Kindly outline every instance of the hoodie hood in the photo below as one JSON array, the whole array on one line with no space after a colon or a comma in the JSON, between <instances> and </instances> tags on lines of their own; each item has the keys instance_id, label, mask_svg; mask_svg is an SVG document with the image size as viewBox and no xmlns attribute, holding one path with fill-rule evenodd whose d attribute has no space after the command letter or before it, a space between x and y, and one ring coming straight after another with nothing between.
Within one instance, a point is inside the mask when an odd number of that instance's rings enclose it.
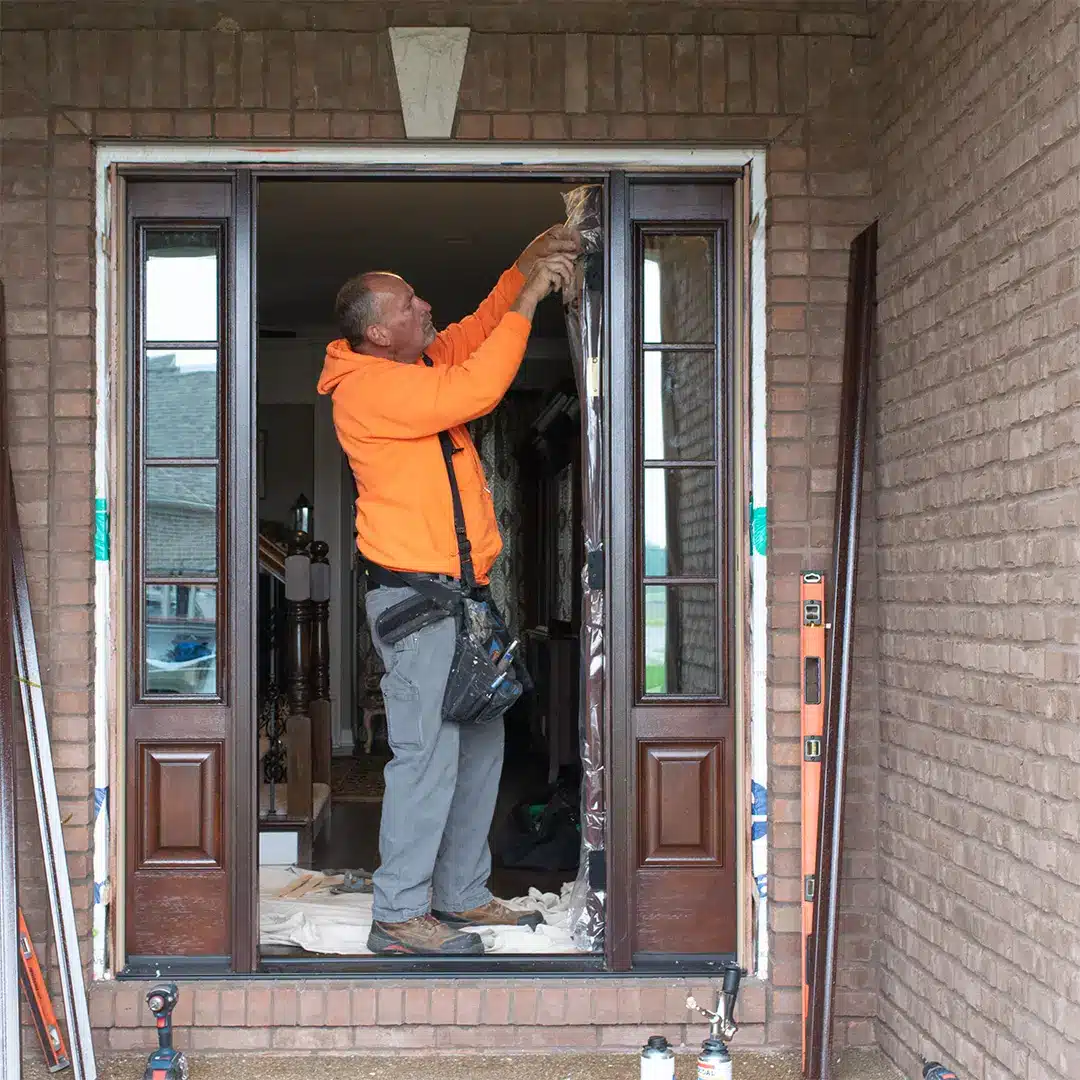
<instances>
[{"instance_id":1,"label":"hoodie hood","mask_svg":"<svg viewBox=\"0 0 1080 1080\"><path fill-rule=\"evenodd\" d=\"M317 386L318 392L323 395L332 394L342 380L354 372L373 362L375 358L354 352L345 339L336 339L328 345L322 371Z\"/></svg>"}]
</instances>

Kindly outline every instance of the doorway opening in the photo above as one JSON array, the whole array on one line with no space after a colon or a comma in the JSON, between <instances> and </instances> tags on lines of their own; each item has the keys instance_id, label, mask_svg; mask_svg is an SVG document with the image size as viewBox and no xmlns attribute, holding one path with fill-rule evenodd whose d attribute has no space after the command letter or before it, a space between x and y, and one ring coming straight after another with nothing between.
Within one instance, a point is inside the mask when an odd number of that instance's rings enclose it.
<instances>
[{"instance_id":1,"label":"doorway opening","mask_svg":"<svg viewBox=\"0 0 1080 1080\"><path fill-rule=\"evenodd\" d=\"M259 531L258 632L259 948L263 962L364 956L371 915L370 873L378 867L384 767L391 756L380 685L383 670L368 631L353 519L357 491L334 432L330 401L315 392L326 344L340 335L333 323L333 300L342 282L363 269L389 269L403 276L431 306L439 329L470 314L534 236L566 218L564 195L576 185L555 180L327 179L263 179L258 186L256 271L257 493ZM581 568L583 564L581 403L563 305L556 295L539 305L522 369L497 408L468 425L486 474L504 546L490 579L492 596L514 632L535 686L507 712L505 759L490 836L492 893L545 916L540 928L482 929L486 954L493 956L600 952L603 939L583 940L569 930L571 895L581 870Z\"/></svg>"}]
</instances>

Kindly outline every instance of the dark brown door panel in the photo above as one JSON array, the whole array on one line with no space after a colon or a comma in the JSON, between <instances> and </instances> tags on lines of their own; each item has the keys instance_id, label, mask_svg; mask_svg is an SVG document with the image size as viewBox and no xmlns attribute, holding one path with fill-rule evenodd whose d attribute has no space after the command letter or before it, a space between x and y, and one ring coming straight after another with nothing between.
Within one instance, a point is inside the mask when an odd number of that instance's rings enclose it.
<instances>
[{"instance_id":1,"label":"dark brown door panel","mask_svg":"<svg viewBox=\"0 0 1080 1080\"><path fill-rule=\"evenodd\" d=\"M142 742L135 745L139 774L137 802L142 812L137 848L136 874L147 868L204 869L223 869L222 789L221 784L224 745L159 744Z\"/></svg>"},{"instance_id":2,"label":"dark brown door panel","mask_svg":"<svg viewBox=\"0 0 1080 1080\"><path fill-rule=\"evenodd\" d=\"M698 743L641 741L639 745L638 793L639 797L639 867L696 865L718 867L724 866L724 827L725 823L723 770L724 742Z\"/></svg>"},{"instance_id":3,"label":"dark brown door panel","mask_svg":"<svg viewBox=\"0 0 1080 1080\"><path fill-rule=\"evenodd\" d=\"M722 882L718 882L716 872L705 869L678 868L646 869L638 871L636 893L635 953L687 954L696 953L712 955L735 952L737 944L736 906Z\"/></svg>"},{"instance_id":4,"label":"dark brown door panel","mask_svg":"<svg viewBox=\"0 0 1080 1080\"><path fill-rule=\"evenodd\" d=\"M127 925L128 955L144 957L187 956L220 956L228 954L230 948L228 882L225 870L196 868L184 873L172 868L144 870L133 875L129 891L129 906L133 911L153 914L129 921Z\"/></svg>"}]
</instances>

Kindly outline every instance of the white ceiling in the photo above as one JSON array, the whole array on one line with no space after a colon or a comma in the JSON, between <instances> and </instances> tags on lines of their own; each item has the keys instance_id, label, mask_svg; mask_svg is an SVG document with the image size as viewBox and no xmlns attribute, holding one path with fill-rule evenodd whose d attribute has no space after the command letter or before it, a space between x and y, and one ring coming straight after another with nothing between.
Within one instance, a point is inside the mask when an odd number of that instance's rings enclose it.
<instances>
[{"instance_id":1,"label":"white ceiling","mask_svg":"<svg viewBox=\"0 0 1080 1080\"><path fill-rule=\"evenodd\" d=\"M432 307L436 324L441 327L472 311L533 236L566 217L562 194L575 185L550 181L409 179L340 181L307 179L262 181L259 188L257 289L260 327L283 329L332 323L335 293L348 277L365 270L386 269L401 274ZM557 298L542 303L535 327L535 336L558 336L564 332L563 314Z\"/></svg>"}]
</instances>

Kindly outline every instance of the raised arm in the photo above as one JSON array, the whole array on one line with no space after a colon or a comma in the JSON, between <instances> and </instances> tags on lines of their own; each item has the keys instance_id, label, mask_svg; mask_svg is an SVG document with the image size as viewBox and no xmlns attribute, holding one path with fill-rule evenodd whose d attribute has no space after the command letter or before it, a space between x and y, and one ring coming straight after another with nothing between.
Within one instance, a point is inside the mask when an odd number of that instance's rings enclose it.
<instances>
[{"instance_id":1,"label":"raised arm","mask_svg":"<svg viewBox=\"0 0 1080 1080\"><path fill-rule=\"evenodd\" d=\"M512 306L484 341L459 364L428 366L386 360L343 393L335 393L335 417L355 423L368 437L405 439L429 436L488 414L502 399L518 371L523 358L537 303L552 291L564 287L572 275L572 260L564 254L536 261Z\"/></svg>"},{"instance_id":2,"label":"raised arm","mask_svg":"<svg viewBox=\"0 0 1080 1080\"><path fill-rule=\"evenodd\" d=\"M555 254L575 255L580 248L580 238L576 232L564 225L556 225L536 237L523 251L514 265L502 274L495 287L474 314L444 329L427 350L428 354L437 365L456 365L464 363L493 331L517 299L524 284L539 260Z\"/></svg>"}]
</instances>

